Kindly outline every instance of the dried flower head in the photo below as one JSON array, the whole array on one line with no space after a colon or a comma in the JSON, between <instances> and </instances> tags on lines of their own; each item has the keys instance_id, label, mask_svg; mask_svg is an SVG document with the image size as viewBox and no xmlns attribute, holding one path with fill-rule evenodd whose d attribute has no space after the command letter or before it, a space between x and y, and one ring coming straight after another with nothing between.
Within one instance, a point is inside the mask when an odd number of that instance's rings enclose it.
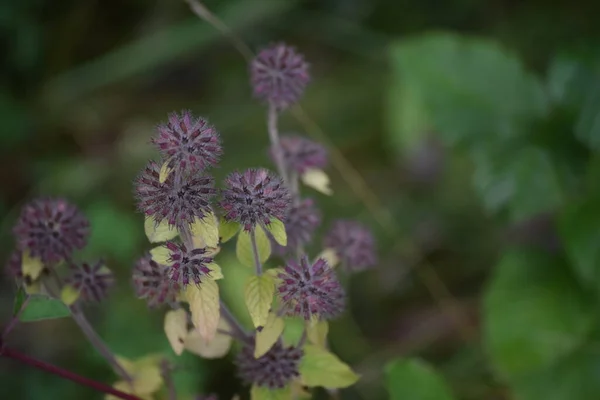
<instances>
[{"instance_id":1,"label":"dried flower head","mask_svg":"<svg viewBox=\"0 0 600 400\"><path fill-rule=\"evenodd\" d=\"M271 389L283 388L295 378L299 376L298 366L303 354L302 350L293 346L285 347L278 340L267 353L258 358L254 358L254 345L246 344L237 355L236 362L239 376L246 384L262 386Z\"/></svg>"},{"instance_id":2,"label":"dried flower head","mask_svg":"<svg viewBox=\"0 0 600 400\"><path fill-rule=\"evenodd\" d=\"M210 177L197 174L191 175L183 175L171 173L164 182L160 184L160 166L151 160L136 180L136 193L138 201L138 209L146 215L152 217L158 223L166 219L170 225L180 229L193 223L195 217L202 219L211 211L209 200L216 192L213 186L215 181Z\"/></svg>"},{"instance_id":3,"label":"dried flower head","mask_svg":"<svg viewBox=\"0 0 600 400\"><path fill-rule=\"evenodd\" d=\"M316 317L323 319L331 319L337 317L343 312L345 305L345 294L333 270L324 259L318 259L313 265L305 255L299 262L289 261L283 270L278 275L280 282L278 286L278 292L282 300L283 307L287 315L300 316L307 320Z\"/></svg>"},{"instance_id":4,"label":"dried flower head","mask_svg":"<svg viewBox=\"0 0 600 400\"><path fill-rule=\"evenodd\" d=\"M19 219L13 231L20 251L29 250L32 257L40 258L45 264L51 264L70 257L74 250L85 247L89 233L89 222L81 212L73 205L62 199L36 199L24 206Z\"/></svg>"},{"instance_id":5,"label":"dried flower head","mask_svg":"<svg viewBox=\"0 0 600 400\"><path fill-rule=\"evenodd\" d=\"M168 269L168 276L171 281L183 287L191 283L200 284L203 279L210 274L211 270L207 265L213 262L213 258L207 255L207 250L204 248L188 249L184 243L167 242L165 245L170 252L169 260L171 264Z\"/></svg>"},{"instance_id":6,"label":"dried flower head","mask_svg":"<svg viewBox=\"0 0 600 400\"><path fill-rule=\"evenodd\" d=\"M147 255L138 260L134 267L132 279L135 292L137 297L146 300L149 306L153 308L161 305L167 303L175 302L180 287L178 283L172 282L168 275L169 267L161 265L152 260L151 256Z\"/></svg>"},{"instance_id":7,"label":"dried flower head","mask_svg":"<svg viewBox=\"0 0 600 400\"><path fill-rule=\"evenodd\" d=\"M296 250L299 246L303 246L310 242L315 231L321 223L321 214L312 199L308 198L299 201L292 205L284 222L287 236L287 247L282 247L273 241L272 244L275 250L278 254L283 255L288 251Z\"/></svg>"},{"instance_id":8,"label":"dried flower head","mask_svg":"<svg viewBox=\"0 0 600 400\"><path fill-rule=\"evenodd\" d=\"M297 53L295 49L282 43L278 43L269 47L262 49L251 63L250 67L251 81L255 97L268 102L279 109L284 109L297 102L300 98L310 80L308 70L308 66L302 54Z\"/></svg>"},{"instance_id":9,"label":"dried flower head","mask_svg":"<svg viewBox=\"0 0 600 400\"><path fill-rule=\"evenodd\" d=\"M99 302L106 298L108 291L114 282L114 274L106 267L102 261L93 264L85 263L78 265L71 265L71 274L67 281L70 284L79 292L81 300Z\"/></svg>"},{"instance_id":10,"label":"dried flower head","mask_svg":"<svg viewBox=\"0 0 600 400\"><path fill-rule=\"evenodd\" d=\"M158 135L152 139L153 144L157 147L164 159L170 160L169 166L182 171L200 171L216 165L222 152L219 134L214 127L201 117L197 118L192 115L190 111L185 110L180 113L170 113L167 124L163 124L158 127Z\"/></svg>"},{"instance_id":11,"label":"dried flower head","mask_svg":"<svg viewBox=\"0 0 600 400\"><path fill-rule=\"evenodd\" d=\"M225 210L225 219L236 221L243 225L246 231L252 230L257 224L268 225L273 217L284 221L290 206L290 193L279 178L265 169L248 169L242 174L235 172L227 177L222 195L221 207Z\"/></svg>"},{"instance_id":12,"label":"dried flower head","mask_svg":"<svg viewBox=\"0 0 600 400\"><path fill-rule=\"evenodd\" d=\"M299 174L303 173L307 170L313 168L324 169L327 164L327 151L324 146L316 142L302 136L296 135L287 135L280 138L280 147L283 155L283 159L288 169L295 171ZM270 154L273 159L275 159L275 148L271 147Z\"/></svg>"},{"instance_id":13,"label":"dried flower head","mask_svg":"<svg viewBox=\"0 0 600 400\"><path fill-rule=\"evenodd\" d=\"M374 237L368 228L355 221L347 220L337 220L333 225L324 240L324 246L335 250L341 261L343 267L350 271L360 271L375 266L377 262Z\"/></svg>"}]
</instances>

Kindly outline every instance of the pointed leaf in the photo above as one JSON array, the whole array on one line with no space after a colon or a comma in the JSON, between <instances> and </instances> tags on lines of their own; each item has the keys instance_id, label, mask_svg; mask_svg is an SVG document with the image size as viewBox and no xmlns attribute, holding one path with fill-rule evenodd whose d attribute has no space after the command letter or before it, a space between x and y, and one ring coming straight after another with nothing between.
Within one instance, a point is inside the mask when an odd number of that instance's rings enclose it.
<instances>
[{"instance_id":1,"label":"pointed leaf","mask_svg":"<svg viewBox=\"0 0 600 400\"><path fill-rule=\"evenodd\" d=\"M311 387L320 386L331 389L338 388L343 388L353 385L360 377L351 370L349 366L344 363L335 355L322 348L315 345L307 344L304 348L304 355L301 361L299 369L302 381L305 385Z\"/></svg>"},{"instance_id":2,"label":"pointed leaf","mask_svg":"<svg viewBox=\"0 0 600 400\"><path fill-rule=\"evenodd\" d=\"M222 279L224 278L221 267L217 264L213 262L206 265L211 271L210 276L211 280L217 280Z\"/></svg>"},{"instance_id":3,"label":"pointed leaf","mask_svg":"<svg viewBox=\"0 0 600 400\"><path fill-rule=\"evenodd\" d=\"M39 295L31 295L27 305L22 312L19 319L23 322L30 322L48 319L53 319L66 317L70 315L70 310L62 301L43 295Z\"/></svg>"},{"instance_id":4,"label":"pointed leaf","mask_svg":"<svg viewBox=\"0 0 600 400\"><path fill-rule=\"evenodd\" d=\"M225 243L233 237L239 232L240 228L240 224L234 221L228 221L221 217L219 224L219 237L221 243Z\"/></svg>"},{"instance_id":5,"label":"pointed leaf","mask_svg":"<svg viewBox=\"0 0 600 400\"><path fill-rule=\"evenodd\" d=\"M312 320L308 323L307 330L307 336L309 341L314 344L321 347L325 348L326 346L328 330L328 322L324 320L319 321Z\"/></svg>"},{"instance_id":6,"label":"pointed leaf","mask_svg":"<svg viewBox=\"0 0 600 400\"><path fill-rule=\"evenodd\" d=\"M245 297L246 305L250 314L255 327L263 326L266 324L270 308L272 303L275 290L275 285L273 279L267 274L260 276L250 276L245 287Z\"/></svg>"},{"instance_id":7,"label":"pointed leaf","mask_svg":"<svg viewBox=\"0 0 600 400\"><path fill-rule=\"evenodd\" d=\"M167 266L169 266L173 263L170 260L170 251L164 246L158 246L150 250L150 253L152 258L156 263Z\"/></svg>"},{"instance_id":8,"label":"pointed leaf","mask_svg":"<svg viewBox=\"0 0 600 400\"><path fill-rule=\"evenodd\" d=\"M203 338L202 338L197 330L190 330L184 341L185 350L207 359L214 359L223 357L228 353L232 343L232 337L228 334L218 332L211 341L207 341ZM218 328L227 331L230 329L228 325L222 317L218 323Z\"/></svg>"},{"instance_id":9,"label":"pointed leaf","mask_svg":"<svg viewBox=\"0 0 600 400\"><path fill-rule=\"evenodd\" d=\"M215 336L220 316L219 291L217 283L213 280L205 280L198 286L192 285L188 285L185 292L185 297L190 306L190 310L192 317L192 322L200 334L200 336L208 341L212 340Z\"/></svg>"},{"instance_id":10,"label":"pointed leaf","mask_svg":"<svg viewBox=\"0 0 600 400\"><path fill-rule=\"evenodd\" d=\"M259 358L269 351L279 338L283 332L285 325L284 320L276 315L276 313L270 312L264 328L256 333L254 357Z\"/></svg>"},{"instance_id":11,"label":"pointed leaf","mask_svg":"<svg viewBox=\"0 0 600 400\"><path fill-rule=\"evenodd\" d=\"M24 251L22 254L22 270L23 276L28 277L33 281L37 280L42 271L44 266L41 260L37 258L31 257L29 251Z\"/></svg>"},{"instance_id":12,"label":"pointed leaf","mask_svg":"<svg viewBox=\"0 0 600 400\"><path fill-rule=\"evenodd\" d=\"M283 246L287 246L287 236L285 227L284 223L280 220L276 218L272 218L269 225L267 227L268 231L270 232L274 239L279 245Z\"/></svg>"},{"instance_id":13,"label":"pointed leaf","mask_svg":"<svg viewBox=\"0 0 600 400\"><path fill-rule=\"evenodd\" d=\"M303 183L307 186L312 188L324 194L329 195L334 194L330 186L330 181L328 176L323 170L317 169L308 169L301 175L301 179Z\"/></svg>"},{"instance_id":14,"label":"pointed leaf","mask_svg":"<svg viewBox=\"0 0 600 400\"><path fill-rule=\"evenodd\" d=\"M66 284L61 291L61 299L63 303L69 306L73 304L79 298L80 292L71 285Z\"/></svg>"},{"instance_id":15,"label":"pointed leaf","mask_svg":"<svg viewBox=\"0 0 600 400\"><path fill-rule=\"evenodd\" d=\"M390 400L404 400L408 399L421 400L451 400L454 398L444 380L429 366L420 360L396 360L386 366L387 385L390 395Z\"/></svg>"},{"instance_id":16,"label":"pointed leaf","mask_svg":"<svg viewBox=\"0 0 600 400\"><path fill-rule=\"evenodd\" d=\"M240 262L245 265L251 267L255 267L254 255L252 245L250 233L242 230L238 236L238 239L236 249L236 254ZM263 263L268 259L271 253L271 248L270 241L264 231L260 226L256 226L254 232L260 262Z\"/></svg>"},{"instance_id":17,"label":"pointed leaf","mask_svg":"<svg viewBox=\"0 0 600 400\"><path fill-rule=\"evenodd\" d=\"M251 400L292 400L291 392L291 388L288 386L284 388L280 389L271 389L254 385L251 389Z\"/></svg>"},{"instance_id":18,"label":"pointed leaf","mask_svg":"<svg viewBox=\"0 0 600 400\"><path fill-rule=\"evenodd\" d=\"M169 311L165 314L164 325L164 330L168 340L175 354L180 355L182 354L184 347L184 340L187 335L187 312L183 309Z\"/></svg>"},{"instance_id":19,"label":"pointed leaf","mask_svg":"<svg viewBox=\"0 0 600 400\"><path fill-rule=\"evenodd\" d=\"M16 294L13 307L13 316L14 316L20 311L23 306L24 303L28 296L26 292L23 287L20 286Z\"/></svg>"},{"instance_id":20,"label":"pointed leaf","mask_svg":"<svg viewBox=\"0 0 600 400\"><path fill-rule=\"evenodd\" d=\"M157 225L152 217L146 217L144 224L145 233L150 243L158 243L163 242L174 239L178 235L178 231L173 227L169 226L168 222L165 218Z\"/></svg>"},{"instance_id":21,"label":"pointed leaf","mask_svg":"<svg viewBox=\"0 0 600 400\"><path fill-rule=\"evenodd\" d=\"M195 218L195 222L191 226L191 231L193 236L201 238L206 247L217 247L219 243L219 235L217 219L213 213L208 213L203 219Z\"/></svg>"}]
</instances>

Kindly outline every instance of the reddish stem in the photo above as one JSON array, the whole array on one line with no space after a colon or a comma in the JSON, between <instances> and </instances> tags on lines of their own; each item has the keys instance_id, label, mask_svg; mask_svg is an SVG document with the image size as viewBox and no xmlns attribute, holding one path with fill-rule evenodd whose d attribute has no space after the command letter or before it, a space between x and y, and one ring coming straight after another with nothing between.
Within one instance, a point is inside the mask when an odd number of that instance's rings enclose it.
<instances>
[{"instance_id":1,"label":"reddish stem","mask_svg":"<svg viewBox=\"0 0 600 400\"><path fill-rule=\"evenodd\" d=\"M0 341L0 356L4 356L21 362L36 368L72 381L91 388L97 391L112 395L121 399L128 400L141 400L139 397L125 393L114 388L104 384L79 375L51 364L35 359L10 348L4 347Z\"/></svg>"}]
</instances>

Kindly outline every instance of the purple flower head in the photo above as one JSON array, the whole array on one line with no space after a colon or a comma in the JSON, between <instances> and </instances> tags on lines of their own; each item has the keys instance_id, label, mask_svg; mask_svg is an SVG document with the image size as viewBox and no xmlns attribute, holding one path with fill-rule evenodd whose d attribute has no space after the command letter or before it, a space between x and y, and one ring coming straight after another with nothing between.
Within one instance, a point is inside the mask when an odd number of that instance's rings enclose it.
<instances>
[{"instance_id":1,"label":"purple flower head","mask_svg":"<svg viewBox=\"0 0 600 400\"><path fill-rule=\"evenodd\" d=\"M163 304L175 302L180 287L178 283L172 282L168 275L169 267L161 265L152 260L151 256L147 255L138 260L134 267L132 279L135 292L138 298L142 298L146 300L149 306L153 308Z\"/></svg>"},{"instance_id":2,"label":"purple flower head","mask_svg":"<svg viewBox=\"0 0 600 400\"><path fill-rule=\"evenodd\" d=\"M18 251L19 250L14 250L10 255L6 263L5 267L5 271L8 276L12 278L21 279L23 278L22 267L22 252Z\"/></svg>"},{"instance_id":3,"label":"purple flower head","mask_svg":"<svg viewBox=\"0 0 600 400\"><path fill-rule=\"evenodd\" d=\"M307 320L316 317L323 319L331 319L337 317L343 312L345 305L345 294L332 268L322 258L311 264L305 255L299 262L289 261L282 272L277 276L280 280L278 287L278 292L282 300L283 307L287 315L294 316L300 316Z\"/></svg>"},{"instance_id":4,"label":"purple flower head","mask_svg":"<svg viewBox=\"0 0 600 400\"><path fill-rule=\"evenodd\" d=\"M290 206L290 193L279 178L265 169L248 169L242 174L235 172L228 176L225 183L226 188L222 193L221 207L225 210L225 220L236 221L243 225L246 231L250 231L258 224L264 226L269 224L272 217L284 221Z\"/></svg>"},{"instance_id":5,"label":"purple flower head","mask_svg":"<svg viewBox=\"0 0 600 400\"><path fill-rule=\"evenodd\" d=\"M279 109L285 109L297 102L302 95L310 79L308 71L308 65L305 60L303 55L296 52L295 49L282 43L278 43L267 48L261 50L251 63L250 67L251 81L255 97L268 102Z\"/></svg>"},{"instance_id":6,"label":"purple flower head","mask_svg":"<svg viewBox=\"0 0 600 400\"><path fill-rule=\"evenodd\" d=\"M315 168L322 169L326 167L327 163L327 150L321 144L304 137L296 135L287 135L280 138L280 147L283 155L283 159L288 169L295 171L300 174L311 168ZM271 147L270 152L271 157L275 160L275 148Z\"/></svg>"},{"instance_id":7,"label":"purple flower head","mask_svg":"<svg viewBox=\"0 0 600 400\"><path fill-rule=\"evenodd\" d=\"M209 276L211 271L207 264L213 263L213 258L206 255L206 248L201 248L188 250L185 244L180 244L173 242L167 242L165 245L170 252L169 261L173 263L168 269L168 276L171 281L182 287L192 283L199 285L204 277Z\"/></svg>"},{"instance_id":8,"label":"purple flower head","mask_svg":"<svg viewBox=\"0 0 600 400\"><path fill-rule=\"evenodd\" d=\"M308 198L300 201L292 206L284 222L287 236L287 246L283 247L272 241L274 250L280 255L285 255L288 250L292 251L301 246L303 246L310 242L315 231L321 223L321 214L312 199Z\"/></svg>"},{"instance_id":9,"label":"purple flower head","mask_svg":"<svg viewBox=\"0 0 600 400\"><path fill-rule=\"evenodd\" d=\"M44 264L51 264L70 257L74 250L85 247L89 233L89 222L81 212L74 206L62 199L38 199L26 204L23 208L19 219L13 231L16 238L18 250L28 250L32 257L40 258Z\"/></svg>"},{"instance_id":10,"label":"purple flower head","mask_svg":"<svg viewBox=\"0 0 600 400\"><path fill-rule=\"evenodd\" d=\"M167 123L158 126L158 135L152 139L153 144L157 147L164 159L171 159L169 166L181 171L191 172L203 170L216 165L222 152L219 134L214 127L204 119L194 117L190 111L184 110L181 114L171 113Z\"/></svg>"},{"instance_id":11,"label":"purple flower head","mask_svg":"<svg viewBox=\"0 0 600 400\"><path fill-rule=\"evenodd\" d=\"M67 281L70 284L79 292L81 300L99 302L107 297L107 292L114 282L114 274L106 267L102 261L93 264L85 263L78 265L71 265L71 274Z\"/></svg>"},{"instance_id":12,"label":"purple flower head","mask_svg":"<svg viewBox=\"0 0 600 400\"><path fill-rule=\"evenodd\" d=\"M254 356L254 344L246 344L237 355L235 362L237 366L239 376L246 384L255 385L272 389L283 388L295 378L299 376L298 366L303 354L302 350L293 346L285 347L278 340L267 353L257 359Z\"/></svg>"},{"instance_id":13,"label":"purple flower head","mask_svg":"<svg viewBox=\"0 0 600 400\"><path fill-rule=\"evenodd\" d=\"M161 166L151 160L146 167L138 177L135 184L138 203L138 209L146 215L153 217L157 224L166 218L170 225L180 229L193 223L195 217L202 219L211 211L209 201L216 192L213 186L214 182L211 177L197 174L183 176L176 173L170 173L164 183L160 183L159 179Z\"/></svg>"},{"instance_id":14,"label":"purple flower head","mask_svg":"<svg viewBox=\"0 0 600 400\"><path fill-rule=\"evenodd\" d=\"M324 246L335 250L341 261L343 267L350 271L359 271L370 268L376 265L377 261L374 237L368 228L355 221L347 220L339 220L334 222L332 227L324 239Z\"/></svg>"}]
</instances>

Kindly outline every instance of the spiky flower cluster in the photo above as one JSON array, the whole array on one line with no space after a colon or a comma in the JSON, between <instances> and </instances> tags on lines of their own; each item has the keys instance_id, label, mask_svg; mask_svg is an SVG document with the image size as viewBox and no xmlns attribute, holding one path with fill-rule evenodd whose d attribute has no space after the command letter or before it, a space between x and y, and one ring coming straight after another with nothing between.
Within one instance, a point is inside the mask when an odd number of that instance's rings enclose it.
<instances>
[{"instance_id":1,"label":"spiky flower cluster","mask_svg":"<svg viewBox=\"0 0 600 400\"><path fill-rule=\"evenodd\" d=\"M14 250L10 255L6 263L5 267L5 271L7 275L11 277L19 280L23 278L22 265L22 252Z\"/></svg>"},{"instance_id":2,"label":"spiky flower cluster","mask_svg":"<svg viewBox=\"0 0 600 400\"><path fill-rule=\"evenodd\" d=\"M307 198L299 201L292 205L284 222L287 236L287 247L282 247L273 241L273 246L276 252L281 255L291 252L305 245L310 242L315 231L321 223L321 214L315 206L314 200Z\"/></svg>"},{"instance_id":3,"label":"spiky flower cluster","mask_svg":"<svg viewBox=\"0 0 600 400\"><path fill-rule=\"evenodd\" d=\"M265 169L248 169L242 174L235 172L228 176L225 183L226 187L223 191L221 205L225 212L224 216L226 220L239 222L246 231L250 231L258 224L264 226L269 224L273 217L283 221L286 217L290 204L290 193L279 178Z\"/></svg>"},{"instance_id":4,"label":"spiky flower cluster","mask_svg":"<svg viewBox=\"0 0 600 400\"><path fill-rule=\"evenodd\" d=\"M180 288L179 284L171 281L168 275L169 267L164 266L157 263L153 260L150 255L146 255L138 260L134 267L132 279L135 292L137 297L146 300L149 306L153 308L161 305L167 303L175 302L177 294Z\"/></svg>"},{"instance_id":5,"label":"spiky flower cluster","mask_svg":"<svg viewBox=\"0 0 600 400\"><path fill-rule=\"evenodd\" d=\"M258 358L254 358L254 346L247 344L241 349L236 358L236 363L238 370L238 375L246 384L255 385L272 389L283 388L295 378L299 376L298 366L303 354L302 350L292 346L285 348L279 340L273 346L267 353Z\"/></svg>"},{"instance_id":6,"label":"spiky flower cluster","mask_svg":"<svg viewBox=\"0 0 600 400\"><path fill-rule=\"evenodd\" d=\"M334 272L324 259L319 259L312 265L305 255L299 262L289 261L283 270L278 275L280 282L277 290L282 300L284 311L291 316L300 316L307 320L316 317L323 319L331 319L337 317L343 312L345 304L345 294Z\"/></svg>"},{"instance_id":7,"label":"spiky flower cluster","mask_svg":"<svg viewBox=\"0 0 600 400\"><path fill-rule=\"evenodd\" d=\"M114 282L114 274L100 261L93 264L83 262L79 265L71 265L71 274L67 281L71 285L78 291L82 300L89 301L99 302L107 297L107 293Z\"/></svg>"},{"instance_id":8,"label":"spiky flower cluster","mask_svg":"<svg viewBox=\"0 0 600 400\"><path fill-rule=\"evenodd\" d=\"M63 199L44 198L34 200L23 207L20 217L13 231L16 239L18 249L22 251L28 251L32 257L40 258L44 264L52 264L70 258L74 250L85 247L89 233L89 222L77 208Z\"/></svg>"},{"instance_id":9,"label":"spiky flower cluster","mask_svg":"<svg viewBox=\"0 0 600 400\"><path fill-rule=\"evenodd\" d=\"M213 263L213 258L207 255L207 250L204 248L196 248L188 249L185 243L166 242L166 246L170 253L169 260L171 264L168 270L168 276L171 281L183 287L194 282L198 286L204 278L209 275L211 271L207 264Z\"/></svg>"},{"instance_id":10,"label":"spiky flower cluster","mask_svg":"<svg viewBox=\"0 0 600 400\"><path fill-rule=\"evenodd\" d=\"M302 174L307 170L313 168L324 169L327 164L327 151L324 146L316 142L302 136L296 135L287 135L281 137L279 143L280 147L286 167L290 170ZM270 153L272 158L276 160L275 153L276 149L272 146Z\"/></svg>"},{"instance_id":11,"label":"spiky flower cluster","mask_svg":"<svg viewBox=\"0 0 600 400\"><path fill-rule=\"evenodd\" d=\"M278 43L261 50L251 63L250 67L251 81L255 97L268 102L279 109L285 109L297 102L303 94L306 87L310 80L308 69L308 65L303 55L296 52L295 49L282 43Z\"/></svg>"},{"instance_id":12,"label":"spiky flower cluster","mask_svg":"<svg viewBox=\"0 0 600 400\"><path fill-rule=\"evenodd\" d=\"M327 234L324 240L324 247L334 249L341 261L342 266L349 271L359 271L370 268L376 265L377 261L374 238L370 230L358 222L349 220L339 220L334 222L333 226Z\"/></svg>"}]
</instances>

